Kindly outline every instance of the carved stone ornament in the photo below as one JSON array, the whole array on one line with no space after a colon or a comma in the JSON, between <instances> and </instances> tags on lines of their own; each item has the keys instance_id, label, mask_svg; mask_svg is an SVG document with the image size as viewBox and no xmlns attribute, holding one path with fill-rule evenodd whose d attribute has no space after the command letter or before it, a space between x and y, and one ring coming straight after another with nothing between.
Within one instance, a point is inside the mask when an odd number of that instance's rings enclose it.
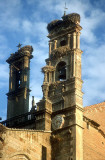
<instances>
[{"instance_id":1,"label":"carved stone ornament","mask_svg":"<svg viewBox=\"0 0 105 160\"><path fill-rule=\"evenodd\" d=\"M64 124L64 115L58 114L60 115L56 115L52 120L52 127L54 130L62 128L62 127Z\"/></svg>"},{"instance_id":2,"label":"carved stone ornament","mask_svg":"<svg viewBox=\"0 0 105 160\"><path fill-rule=\"evenodd\" d=\"M70 53L70 48L66 45L67 46L63 46L56 49L51 52L53 53L49 56L52 56L49 58L56 58L54 59L62 57L68 54L69 51Z\"/></svg>"},{"instance_id":3,"label":"carved stone ornament","mask_svg":"<svg viewBox=\"0 0 105 160\"><path fill-rule=\"evenodd\" d=\"M42 68L42 72L45 73L46 72L50 72L55 71L55 67L46 65L46 66Z\"/></svg>"}]
</instances>

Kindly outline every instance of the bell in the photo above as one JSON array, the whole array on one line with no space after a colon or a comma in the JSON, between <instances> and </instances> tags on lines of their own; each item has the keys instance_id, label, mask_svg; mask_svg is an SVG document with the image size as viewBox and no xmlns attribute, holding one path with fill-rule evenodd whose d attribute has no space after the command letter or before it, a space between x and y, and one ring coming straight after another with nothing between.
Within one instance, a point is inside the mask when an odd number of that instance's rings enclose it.
<instances>
[{"instance_id":1,"label":"bell","mask_svg":"<svg viewBox=\"0 0 105 160\"><path fill-rule=\"evenodd\" d=\"M59 79L66 79L66 70L64 66L60 71Z\"/></svg>"}]
</instances>

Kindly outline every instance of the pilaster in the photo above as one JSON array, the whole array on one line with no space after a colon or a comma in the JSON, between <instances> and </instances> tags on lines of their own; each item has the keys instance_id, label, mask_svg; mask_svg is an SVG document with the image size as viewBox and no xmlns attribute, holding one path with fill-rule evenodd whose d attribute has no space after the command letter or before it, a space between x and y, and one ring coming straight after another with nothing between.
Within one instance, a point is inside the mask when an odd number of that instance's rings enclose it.
<instances>
[{"instance_id":1,"label":"pilaster","mask_svg":"<svg viewBox=\"0 0 105 160\"><path fill-rule=\"evenodd\" d=\"M36 129L39 130L43 130L50 131L51 129L51 119L52 109L52 105L50 101L46 99L42 100L41 101L37 103L37 107L38 109L36 119Z\"/></svg>"}]
</instances>

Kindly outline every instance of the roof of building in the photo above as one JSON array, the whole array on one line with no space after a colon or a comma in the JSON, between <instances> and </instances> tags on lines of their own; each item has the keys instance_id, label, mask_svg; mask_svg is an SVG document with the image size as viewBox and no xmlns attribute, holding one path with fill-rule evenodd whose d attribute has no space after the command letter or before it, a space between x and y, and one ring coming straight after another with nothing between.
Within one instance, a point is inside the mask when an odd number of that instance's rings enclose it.
<instances>
[{"instance_id":1,"label":"roof of building","mask_svg":"<svg viewBox=\"0 0 105 160\"><path fill-rule=\"evenodd\" d=\"M101 103L95 104L90 106L84 107L84 116L88 117L89 119L93 120L99 124L100 124L100 128L105 134L105 102L103 102Z\"/></svg>"}]
</instances>

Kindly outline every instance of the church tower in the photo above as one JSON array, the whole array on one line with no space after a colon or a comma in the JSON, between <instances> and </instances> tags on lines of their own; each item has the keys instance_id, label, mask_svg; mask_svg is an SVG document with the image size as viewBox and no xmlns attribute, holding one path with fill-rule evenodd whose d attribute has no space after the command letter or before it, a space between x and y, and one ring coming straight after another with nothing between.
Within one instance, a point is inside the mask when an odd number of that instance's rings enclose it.
<instances>
[{"instance_id":1,"label":"church tower","mask_svg":"<svg viewBox=\"0 0 105 160\"><path fill-rule=\"evenodd\" d=\"M83 160L83 109L82 98L83 94L82 91L81 68L81 56L82 52L80 49L80 32L82 28L80 25L80 15L76 13L71 13L73 14L64 15L61 20L55 20L48 24L47 28L49 33L48 37L49 39L49 57L46 61L46 66L41 69L44 74L44 81L42 86L43 94L43 99L37 104L40 114L37 118L36 128L39 129L52 130L52 136L51 140L52 146L52 159L61 160Z\"/></svg>"},{"instance_id":2,"label":"church tower","mask_svg":"<svg viewBox=\"0 0 105 160\"><path fill-rule=\"evenodd\" d=\"M7 94L8 98L7 115L7 119L17 116L21 115L28 112L29 110L29 92L30 94L29 84L30 66L30 60L33 56L32 55L33 48L30 46L25 46L21 48L20 47L18 51L12 54L11 55L7 60L6 62L9 63L10 72L9 77L9 92Z\"/></svg>"}]
</instances>

